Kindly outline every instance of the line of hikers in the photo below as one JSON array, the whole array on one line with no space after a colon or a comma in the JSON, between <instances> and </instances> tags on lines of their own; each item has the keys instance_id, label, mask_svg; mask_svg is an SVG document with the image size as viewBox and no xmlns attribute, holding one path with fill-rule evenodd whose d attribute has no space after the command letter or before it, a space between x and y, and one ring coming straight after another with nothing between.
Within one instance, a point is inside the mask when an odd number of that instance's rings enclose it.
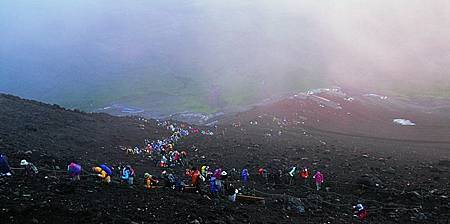
<instances>
[{"instance_id":1,"label":"line of hikers","mask_svg":"<svg viewBox=\"0 0 450 224\"><path fill-rule=\"evenodd\" d=\"M178 165L187 166L187 154L184 150L180 152L175 149L175 143L184 137L188 136L190 131L197 133L201 131L188 126L189 130L176 127L176 123L165 122L157 124L160 126L164 126L173 133L169 138L150 142L149 140L145 139L145 149L141 150L138 146L132 150L127 148L127 153L136 154L140 154L144 152L154 157L161 157L155 161L155 165L164 169L160 175L153 175L149 173L144 173L144 184L146 190L156 189L162 186L167 187L182 192L188 187L193 188L197 193L202 193L201 182L208 184L210 194L213 198L226 197L229 201L234 202L239 191L234 185L236 178L241 181L241 186L240 190L245 190L250 178L250 172L245 168L239 172L233 169L228 172L219 168L212 171L208 165L202 165L199 170L196 166L186 170L185 176L190 178L191 185L187 185L185 178L170 172L166 168ZM297 177L306 184L310 178L310 171L305 167L298 169L295 165L286 171L280 170L273 172L272 169L263 168L259 168L256 173L262 179L267 183L271 182L275 183L286 177L289 177L289 186L294 183ZM113 174L116 169L105 164L91 168L95 175L98 176L103 183L107 184L111 183ZM136 174L133 168L129 165L120 165L116 168L118 169L121 182L129 185L133 185ZM82 171L81 165L73 162L67 166L67 172L71 180L79 182ZM5 155L1 155L0 160L0 176L10 176L12 172ZM25 168L25 175L37 174L37 167L23 159L20 164ZM312 177L316 185L317 192L319 191L324 181L324 175L318 170ZM353 208L358 210L357 216L360 217L362 213L366 209L360 210L359 204ZM212 132L206 132L202 131L201 134L212 135Z\"/></svg>"},{"instance_id":2,"label":"line of hikers","mask_svg":"<svg viewBox=\"0 0 450 224\"><path fill-rule=\"evenodd\" d=\"M157 126L164 126L168 130L172 132L171 136L162 140L152 141L148 139L145 139L144 142L145 147L141 149L138 145L132 149L133 148L119 147L123 150L128 154L143 154L148 155L153 158L155 166L164 167L175 167L176 165L187 166L188 164L187 155L187 151L181 151L175 150L175 145L178 141L184 137L188 136L191 132L195 133L199 133L200 131L190 126L185 129L185 125L181 123L181 127L176 127L177 123L172 123L168 121L163 122L159 122ZM207 133L210 135L214 134L209 131L201 131L201 133Z\"/></svg>"},{"instance_id":3,"label":"line of hikers","mask_svg":"<svg viewBox=\"0 0 450 224\"><path fill-rule=\"evenodd\" d=\"M159 176L148 173L143 174L144 180L144 187L148 190L156 189L160 187L166 187L181 192L185 191L186 187L190 187L198 193L202 193L202 182L208 186L210 195L214 198L226 197L229 201L235 202L240 189L244 191L250 180L250 173L246 167L239 172L234 169L230 169L231 175L225 170L218 168L213 171L209 166L203 165L200 169L193 167L190 169L186 169L185 176L181 177L167 170L163 170ZM115 168L104 164L92 168L93 173L105 184L111 183L114 170L119 170L119 175L121 182L130 185L134 185L134 180L136 173L130 165L120 165ZM310 178L310 173L308 168L304 167L300 169L293 167L286 172L290 179L290 184L297 177L306 184ZM67 174L72 181L80 181L80 177L82 173L82 166L72 161L67 167ZM0 176L10 176L14 173L9 166L8 160L6 156L2 154L0 156ZM32 163L22 159L20 163L24 170L24 175L33 175L38 173L37 167ZM361 220L365 220L367 216L367 212L361 203L353 207L355 216ZM255 174L268 183L269 176L274 173L270 170L265 168L259 168ZM320 190L324 180L323 174L318 170L312 177L316 185L316 190ZM234 184L237 178L241 182L239 190ZM191 184L188 185L185 177L189 177Z\"/></svg>"}]
</instances>

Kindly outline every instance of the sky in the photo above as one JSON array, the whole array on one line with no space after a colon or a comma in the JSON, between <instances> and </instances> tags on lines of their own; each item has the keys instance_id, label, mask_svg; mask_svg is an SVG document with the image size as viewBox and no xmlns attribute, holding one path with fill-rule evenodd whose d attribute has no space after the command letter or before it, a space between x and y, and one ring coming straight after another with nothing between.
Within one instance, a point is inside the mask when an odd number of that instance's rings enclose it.
<instances>
[{"instance_id":1,"label":"sky","mask_svg":"<svg viewBox=\"0 0 450 224\"><path fill-rule=\"evenodd\" d=\"M400 93L409 93L413 90L420 94L449 94L445 90L450 88L450 1L388 0L333 0L233 0L221 1L215 0L89 1L85 0L73 1L45 0L37 1L5 0L0 2L0 91L71 107L84 107L87 103L95 107L102 106L112 101L126 101L133 97L145 99L133 103L137 106L147 99L162 94L175 96L177 84L186 89L182 95L209 95L213 92L222 96L230 105L234 102L247 103L284 92L333 85L392 91L398 88Z\"/></svg>"}]
</instances>

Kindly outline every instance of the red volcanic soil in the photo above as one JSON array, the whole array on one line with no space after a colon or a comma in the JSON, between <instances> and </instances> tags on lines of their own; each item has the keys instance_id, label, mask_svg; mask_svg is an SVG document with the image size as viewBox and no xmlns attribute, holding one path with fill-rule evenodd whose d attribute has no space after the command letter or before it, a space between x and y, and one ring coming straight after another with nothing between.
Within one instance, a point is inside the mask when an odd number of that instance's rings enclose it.
<instances>
[{"instance_id":1,"label":"red volcanic soil","mask_svg":"<svg viewBox=\"0 0 450 224\"><path fill-rule=\"evenodd\" d=\"M312 93L295 95L275 103L254 108L257 113L273 114L288 122L295 123L301 123L302 127L314 130L349 136L356 136L380 139L405 140L411 142L416 142L443 143L450 144L450 101L429 99L420 101L395 97L388 97L352 91L344 91L340 89L326 89ZM416 125L414 126L404 126L394 123L393 120L398 118L412 120Z\"/></svg>"},{"instance_id":2,"label":"red volcanic soil","mask_svg":"<svg viewBox=\"0 0 450 224\"><path fill-rule=\"evenodd\" d=\"M449 182L450 162L449 139L442 134L449 126L441 116L425 116L429 112L403 110L403 105L399 107L383 106L385 102L374 99L356 98L352 101L333 99L327 92L317 96L336 102L321 106L317 101L298 97L259 107L224 119L213 130L214 136L194 134L182 139L176 146L178 150L187 150L191 166L206 165L225 168L232 175L228 181L240 187L239 174L233 171L248 168L251 174L251 181L243 193L265 198L265 204L237 202L233 204L223 199L213 201L207 191L207 183L202 184L202 193L178 192L163 188L148 193L143 186L143 173L148 172L157 175L163 170L154 166L153 159L147 155L126 155L118 146L142 146L145 138L160 139L171 134L166 129L158 127L154 121L135 118L120 118L102 114L89 114L66 110L58 107L21 99L7 95L0 95L0 152L8 155L12 167L17 167L20 160L24 158L33 162L42 170L35 178L27 178L18 171L13 177L0 178L0 223L360 223L352 214L352 205L363 202L369 213L367 221L371 223L448 223L450 218ZM114 183L104 188L95 177L85 174L79 183L72 186L64 173L65 168L72 159L81 163L87 172L94 165L105 162L111 165L128 163L134 166L138 175L132 188L117 182L118 176L113 176ZM313 172L319 170L325 175L324 189L318 192L313 187L312 179L305 184L298 180L290 185L285 171L292 165L308 166ZM413 127L395 126L391 119L402 117L418 123ZM255 174L259 167L270 169L269 183ZM171 171L182 177L185 167L177 167ZM342 109L331 109L338 104ZM427 130L437 130L427 134ZM280 170L282 175L276 175Z\"/></svg>"}]
</instances>

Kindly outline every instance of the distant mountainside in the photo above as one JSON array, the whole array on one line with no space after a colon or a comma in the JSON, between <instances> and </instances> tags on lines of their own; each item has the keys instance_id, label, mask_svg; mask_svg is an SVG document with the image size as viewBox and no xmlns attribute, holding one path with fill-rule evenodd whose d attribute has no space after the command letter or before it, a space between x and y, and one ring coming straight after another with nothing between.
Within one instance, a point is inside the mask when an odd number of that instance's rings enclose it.
<instances>
[{"instance_id":1,"label":"distant mountainside","mask_svg":"<svg viewBox=\"0 0 450 224\"><path fill-rule=\"evenodd\" d=\"M335 88L324 88L285 96L279 99L260 104L249 110L237 115L253 122L260 120L264 117L281 119L281 123L288 123L294 127L304 128L321 132L327 132L342 135L369 138L387 139L413 142L450 143L450 118L449 114L450 108L450 100L427 98L406 98L395 96L386 96L358 90ZM409 125L404 125L403 121L410 121ZM231 121L225 118L224 124Z\"/></svg>"},{"instance_id":2,"label":"distant mountainside","mask_svg":"<svg viewBox=\"0 0 450 224\"><path fill-rule=\"evenodd\" d=\"M35 101L22 99L11 95L0 94L0 148L3 153L22 151L23 153L27 151L53 154L57 153L60 158L72 159L89 161L104 160L108 160L110 157L104 157L105 153L121 153L116 147L120 145L128 144L131 146L137 144L141 144L144 139L148 137L155 137L167 135L167 131L159 128L154 121L143 122L135 118L121 117L115 117L107 114L87 113L65 109L55 105L46 104Z\"/></svg>"}]
</instances>

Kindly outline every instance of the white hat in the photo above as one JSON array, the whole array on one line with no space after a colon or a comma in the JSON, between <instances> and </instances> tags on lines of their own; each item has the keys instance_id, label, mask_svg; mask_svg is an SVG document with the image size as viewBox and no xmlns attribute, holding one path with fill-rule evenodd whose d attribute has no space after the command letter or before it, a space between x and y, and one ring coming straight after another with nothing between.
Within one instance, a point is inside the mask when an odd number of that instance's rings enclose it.
<instances>
[{"instance_id":1,"label":"white hat","mask_svg":"<svg viewBox=\"0 0 450 224\"><path fill-rule=\"evenodd\" d=\"M222 171L221 174L222 176L226 176L227 174L227 172L226 171Z\"/></svg>"},{"instance_id":2,"label":"white hat","mask_svg":"<svg viewBox=\"0 0 450 224\"><path fill-rule=\"evenodd\" d=\"M23 166L27 166L29 163L25 160L21 160L20 165Z\"/></svg>"}]
</instances>

